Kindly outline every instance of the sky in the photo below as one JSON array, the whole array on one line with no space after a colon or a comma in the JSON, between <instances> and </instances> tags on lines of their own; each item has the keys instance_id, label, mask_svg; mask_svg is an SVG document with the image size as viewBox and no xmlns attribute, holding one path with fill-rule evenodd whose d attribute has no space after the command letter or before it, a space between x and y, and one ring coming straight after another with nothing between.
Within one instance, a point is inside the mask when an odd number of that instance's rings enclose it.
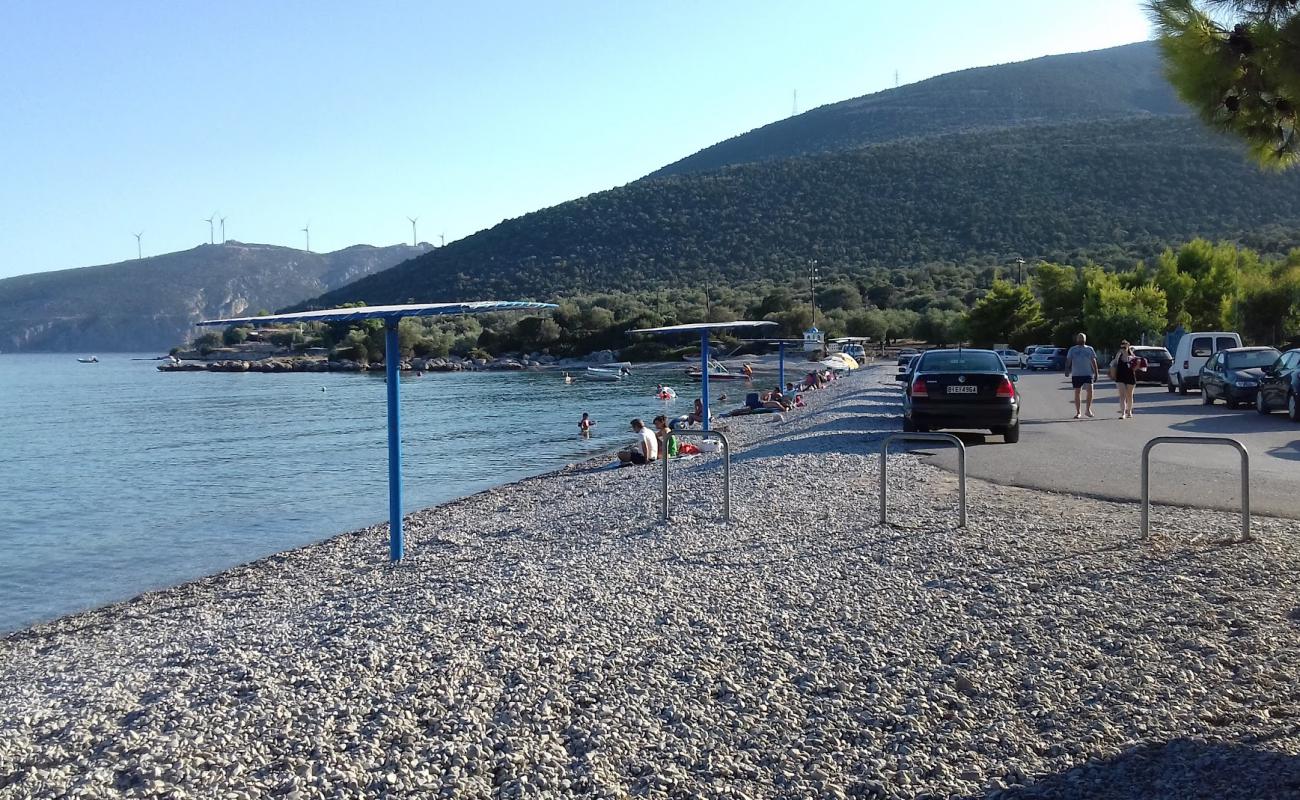
<instances>
[{"instance_id":1,"label":"sky","mask_svg":"<svg viewBox=\"0 0 1300 800\"><path fill-rule=\"evenodd\" d=\"M1112 46L1150 38L1140 0L1023 0L892 2L874 0L587 2L315 2L226 0L215 2L4 0L0 10L0 277L135 258L138 231L145 256L194 247L209 240L208 216L225 216L228 239L302 247L308 225L313 251L411 242L411 216L422 241L450 242L524 213L632 181L706 146L790 115L796 90L799 111L892 87L958 69Z\"/></svg>"}]
</instances>

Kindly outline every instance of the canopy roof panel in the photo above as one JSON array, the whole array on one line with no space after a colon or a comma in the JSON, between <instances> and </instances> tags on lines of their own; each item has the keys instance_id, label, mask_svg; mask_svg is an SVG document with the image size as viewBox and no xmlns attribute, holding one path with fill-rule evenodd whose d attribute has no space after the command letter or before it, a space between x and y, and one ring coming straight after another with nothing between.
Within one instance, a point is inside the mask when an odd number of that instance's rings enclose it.
<instances>
[{"instance_id":1,"label":"canopy roof panel","mask_svg":"<svg viewBox=\"0 0 1300 800\"><path fill-rule=\"evenodd\" d=\"M380 306L363 306L267 315L262 316L204 320L194 323L199 326L210 326L240 324L264 324L284 322L319 322L352 321L368 319L399 319L405 317L476 314L493 312L539 310L558 308L557 304L523 301L472 301L456 303L417 304Z\"/></svg>"},{"instance_id":2,"label":"canopy roof panel","mask_svg":"<svg viewBox=\"0 0 1300 800\"><path fill-rule=\"evenodd\" d=\"M649 334L666 334L699 332L732 328L755 328L778 325L773 321L742 321L686 324L654 328L632 330L628 333Z\"/></svg>"}]
</instances>

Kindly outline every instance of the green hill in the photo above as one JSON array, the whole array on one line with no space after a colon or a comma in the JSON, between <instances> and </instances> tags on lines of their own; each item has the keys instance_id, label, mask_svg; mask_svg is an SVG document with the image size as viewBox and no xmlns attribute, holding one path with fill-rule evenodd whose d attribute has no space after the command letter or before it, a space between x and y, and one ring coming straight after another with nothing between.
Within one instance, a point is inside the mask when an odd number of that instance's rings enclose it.
<instances>
[{"instance_id":1,"label":"green hill","mask_svg":"<svg viewBox=\"0 0 1300 800\"><path fill-rule=\"evenodd\" d=\"M230 241L220 245L203 245L189 250L114 264L24 275L0 280L0 350L7 352L29 351L80 352L163 351L193 335L192 323L200 318L228 316L281 306L328 290L389 267L427 249L403 245L384 247L360 245L329 253L311 253L290 248Z\"/></svg>"},{"instance_id":2,"label":"green hill","mask_svg":"<svg viewBox=\"0 0 1300 800\"><path fill-rule=\"evenodd\" d=\"M1096 51L1046 57L1023 62L958 71L882 92L823 106L733 137L658 170L651 177L707 171L742 163L846 150L906 138L958 132L1105 119L1189 114L1163 77L1157 47L1149 41Z\"/></svg>"},{"instance_id":3,"label":"green hill","mask_svg":"<svg viewBox=\"0 0 1300 800\"><path fill-rule=\"evenodd\" d=\"M811 258L831 270L851 275L872 267L896 268L935 263L1000 264L1015 256L1061 260L1090 256L1113 261L1151 255L1163 246L1196 237L1236 237L1277 226L1294 230L1300 222L1300 173L1264 174L1245 161L1237 144L1209 133L1190 117L1152 117L1036 126L900 140L838 153L745 164L715 171L646 179L514 219L312 300L315 307L362 299L368 303L557 295L604 290L746 281L802 274Z\"/></svg>"}]
</instances>

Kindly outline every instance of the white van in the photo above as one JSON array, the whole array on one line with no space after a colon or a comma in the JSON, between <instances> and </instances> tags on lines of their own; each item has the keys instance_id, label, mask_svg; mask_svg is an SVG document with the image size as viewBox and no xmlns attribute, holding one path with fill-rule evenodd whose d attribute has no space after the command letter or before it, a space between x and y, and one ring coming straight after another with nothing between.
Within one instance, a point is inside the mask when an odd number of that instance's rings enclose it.
<instances>
[{"instance_id":1,"label":"white van","mask_svg":"<svg viewBox=\"0 0 1300 800\"><path fill-rule=\"evenodd\" d=\"M1199 371L1212 356L1223 350L1242 346L1240 334L1233 332L1212 331L1187 333L1179 340L1173 362L1169 368L1167 389L1171 393L1177 391L1181 394L1186 394L1189 389L1199 389Z\"/></svg>"}]
</instances>

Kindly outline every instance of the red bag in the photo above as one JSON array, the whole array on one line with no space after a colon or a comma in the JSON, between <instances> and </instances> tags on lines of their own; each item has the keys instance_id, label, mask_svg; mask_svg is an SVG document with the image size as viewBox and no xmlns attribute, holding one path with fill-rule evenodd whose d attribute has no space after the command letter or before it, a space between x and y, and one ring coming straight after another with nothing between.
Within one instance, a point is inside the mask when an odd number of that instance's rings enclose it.
<instances>
[{"instance_id":1,"label":"red bag","mask_svg":"<svg viewBox=\"0 0 1300 800\"><path fill-rule=\"evenodd\" d=\"M679 448L679 454L686 455L698 455L701 451L695 444L687 443L682 443Z\"/></svg>"}]
</instances>

